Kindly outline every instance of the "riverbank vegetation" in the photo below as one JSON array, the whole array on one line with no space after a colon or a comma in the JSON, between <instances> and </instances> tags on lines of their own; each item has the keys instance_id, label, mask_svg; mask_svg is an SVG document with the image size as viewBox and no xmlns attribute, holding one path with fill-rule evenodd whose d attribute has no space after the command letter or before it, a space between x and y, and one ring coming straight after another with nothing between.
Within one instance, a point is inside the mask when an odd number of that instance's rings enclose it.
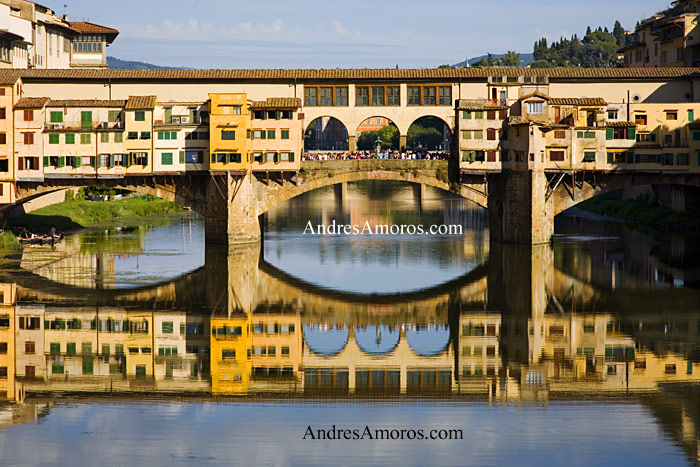
<instances>
[{"instance_id":1,"label":"riverbank vegetation","mask_svg":"<svg viewBox=\"0 0 700 467\"><path fill-rule=\"evenodd\" d=\"M618 191L597 196L581 203L576 207L590 212L653 226L664 230L687 233L700 234L700 214L692 212L675 212L670 208L660 204L650 197L642 197L635 199L622 199L622 192Z\"/></svg>"},{"instance_id":2,"label":"riverbank vegetation","mask_svg":"<svg viewBox=\"0 0 700 467\"><path fill-rule=\"evenodd\" d=\"M53 227L60 231L69 231L111 222L121 219L154 216L183 211L182 207L169 201L149 196L141 196L113 201L90 201L79 199L72 199L62 203L39 209L28 214L17 217L11 220L11 226L16 227L24 227L30 231L40 233L47 232Z\"/></svg>"}]
</instances>

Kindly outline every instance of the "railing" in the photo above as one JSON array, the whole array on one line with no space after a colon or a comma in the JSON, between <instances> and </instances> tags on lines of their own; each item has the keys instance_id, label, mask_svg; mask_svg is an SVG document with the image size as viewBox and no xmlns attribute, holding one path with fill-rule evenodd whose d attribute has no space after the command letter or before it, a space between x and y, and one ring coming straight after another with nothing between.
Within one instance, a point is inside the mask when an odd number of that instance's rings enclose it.
<instances>
[{"instance_id":1,"label":"railing","mask_svg":"<svg viewBox=\"0 0 700 467\"><path fill-rule=\"evenodd\" d=\"M198 125L202 123L207 123L207 120L202 118L198 116L193 117L189 115L184 115L180 116L172 116L168 119L162 120L155 120L155 125Z\"/></svg>"}]
</instances>

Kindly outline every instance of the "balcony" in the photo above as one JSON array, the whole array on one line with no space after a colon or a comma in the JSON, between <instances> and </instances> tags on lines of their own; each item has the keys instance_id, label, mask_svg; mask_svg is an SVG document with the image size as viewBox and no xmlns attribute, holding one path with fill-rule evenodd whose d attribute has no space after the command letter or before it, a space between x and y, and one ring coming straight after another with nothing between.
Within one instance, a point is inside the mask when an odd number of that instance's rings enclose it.
<instances>
[{"instance_id":1,"label":"balcony","mask_svg":"<svg viewBox=\"0 0 700 467\"><path fill-rule=\"evenodd\" d=\"M104 130L124 130L124 122L93 122L71 121L69 122L62 122L44 123L44 131L81 131Z\"/></svg>"}]
</instances>

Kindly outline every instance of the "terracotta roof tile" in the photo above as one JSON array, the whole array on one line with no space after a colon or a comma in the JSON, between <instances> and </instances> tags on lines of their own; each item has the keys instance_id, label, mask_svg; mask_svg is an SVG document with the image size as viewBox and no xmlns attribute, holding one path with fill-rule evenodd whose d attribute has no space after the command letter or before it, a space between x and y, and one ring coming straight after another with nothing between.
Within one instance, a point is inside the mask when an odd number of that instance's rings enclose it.
<instances>
[{"instance_id":1,"label":"terracotta roof tile","mask_svg":"<svg viewBox=\"0 0 700 467\"><path fill-rule=\"evenodd\" d=\"M606 106L607 102L601 98L549 98L549 105L562 105L585 106Z\"/></svg>"},{"instance_id":2,"label":"terracotta roof tile","mask_svg":"<svg viewBox=\"0 0 700 467\"><path fill-rule=\"evenodd\" d=\"M21 70L7 69L0 72L0 85L14 85L19 79Z\"/></svg>"},{"instance_id":3,"label":"terracotta roof tile","mask_svg":"<svg viewBox=\"0 0 700 467\"><path fill-rule=\"evenodd\" d=\"M127 109L151 109L155 108L157 96L129 96L128 100L125 107Z\"/></svg>"},{"instance_id":4,"label":"terracotta roof tile","mask_svg":"<svg viewBox=\"0 0 700 467\"><path fill-rule=\"evenodd\" d=\"M127 101L125 100L109 100L87 99L51 100L48 102L47 107L86 107L84 108L93 107L116 107L125 108Z\"/></svg>"},{"instance_id":5,"label":"terracotta roof tile","mask_svg":"<svg viewBox=\"0 0 700 467\"><path fill-rule=\"evenodd\" d=\"M546 69L524 68L497 68L406 69L227 69L199 69L195 70L173 69L139 70L83 69L35 69L19 70L21 76L27 79L82 79L178 80L332 80L433 79L437 80L470 79L484 79L489 76L547 76L551 79L670 79L700 75L700 68L552 68Z\"/></svg>"},{"instance_id":6,"label":"terracotta roof tile","mask_svg":"<svg viewBox=\"0 0 700 467\"><path fill-rule=\"evenodd\" d=\"M27 98L22 98L18 100L14 107L16 109L30 109L43 108L50 99L47 97L25 97Z\"/></svg>"},{"instance_id":7,"label":"terracotta roof tile","mask_svg":"<svg viewBox=\"0 0 700 467\"><path fill-rule=\"evenodd\" d=\"M510 107L493 104L491 101L484 99L460 99L457 101L456 108L459 110L505 110Z\"/></svg>"},{"instance_id":8,"label":"terracotta roof tile","mask_svg":"<svg viewBox=\"0 0 700 467\"><path fill-rule=\"evenodd\" d=\"M297 108L301 107L301 98L268 98L264 101L254 101L251 106L254 108Z\"/></svg>"},{"instance_id":9,"label":"terracotta roof tile","mask_svg":"<svg viewBox=\"0 0 700 467\"><path fill-rule=\"evenodd\" d=\"M70 27L78 32L82 34L103 34L107 36L107 40L109 43L113 42L116 37L120 32L116 29L103 26L88 22L69 22Z\"/></svg>"}]
</instances>

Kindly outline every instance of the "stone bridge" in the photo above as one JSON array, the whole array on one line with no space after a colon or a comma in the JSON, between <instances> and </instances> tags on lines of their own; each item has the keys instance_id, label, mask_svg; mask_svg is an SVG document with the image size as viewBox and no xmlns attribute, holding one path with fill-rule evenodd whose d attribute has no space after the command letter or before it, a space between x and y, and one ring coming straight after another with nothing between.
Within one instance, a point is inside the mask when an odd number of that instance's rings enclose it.
<instances>
[{"instance_id":1,"label":"stone bridge","mask_svg":"<svg viewBox=\"0 0 700 467\"><path fill-rule=\"evenodd\" d=\"M61 189L84 186L121 188L151 195L179 203L203 215L206 220L206 240L211 243L234 244L259 242L261 238L259 217L274 207L306 192L329 186L336 186L336 195L343 197L345 183L366 180L388 180L412 183L419 194L425 185L454 193L488 210L491 240L508 243L537 244L549 242L553 234L554 216L580 202L602 193L645 185L668 186L671 192L685 186L700 187L700 174L666 171L645 172L636 170L628 171L522 170L476 171L468 172L456 170L449 161L425 160L371 160L305 161L298 172L283 172L216 171L151 175L130 175L118 178L92 177L68 177L46 178L40 181L17 181L18 203Z\"/></svg>"}]
</instances>

